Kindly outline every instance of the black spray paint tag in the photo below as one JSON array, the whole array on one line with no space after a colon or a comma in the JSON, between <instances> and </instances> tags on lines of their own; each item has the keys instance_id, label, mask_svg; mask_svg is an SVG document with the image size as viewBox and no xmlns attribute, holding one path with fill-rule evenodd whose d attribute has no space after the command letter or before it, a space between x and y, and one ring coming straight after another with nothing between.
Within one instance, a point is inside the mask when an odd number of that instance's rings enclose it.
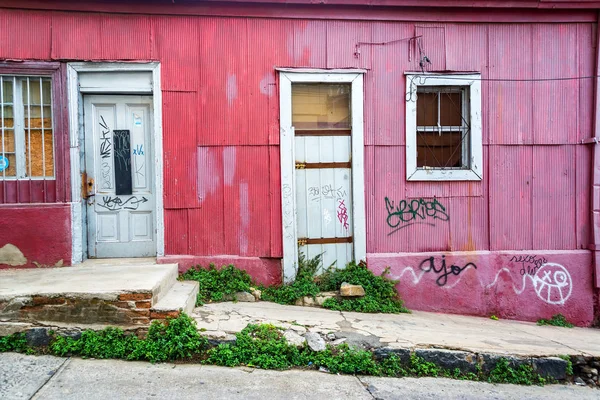
<instances>
[{"instance_id":1,"label":"black spray paint tag","mask_svg":"<svg viewBox=\"0 0 600 400\"><path fill-rule=\"evenodd\" d=\"M115 195L128 195L132 194L132 183L131 160L130 130L114 130L114 137L113 141L114 145L114 158L115 180Z\"/></svg>"}]
</instances>

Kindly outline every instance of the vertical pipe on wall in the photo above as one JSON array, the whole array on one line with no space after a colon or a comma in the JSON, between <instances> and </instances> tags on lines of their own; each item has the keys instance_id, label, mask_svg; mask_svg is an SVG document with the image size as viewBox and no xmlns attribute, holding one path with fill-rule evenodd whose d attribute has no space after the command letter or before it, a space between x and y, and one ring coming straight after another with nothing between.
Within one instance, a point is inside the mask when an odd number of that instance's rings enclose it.
<instances>
[{"instance_id":1,"label":"vertical pipe on wall","mask_svg":"<svg viewBox=\"0 0 600 400\"><path fill-rule=\"evenodd\" d=\"M600 146L597 141L600 136L600 84L599 80L600 72L600 31L597 26L600 25L600 13L599 11L597 22L595 51L596 53L595 63L594 96L594 119L593 136L594 145L592 161L592 222L592 236L590 248L593 252L594 280L596 288L600 288Z\"/></svg>"}]
</instances>

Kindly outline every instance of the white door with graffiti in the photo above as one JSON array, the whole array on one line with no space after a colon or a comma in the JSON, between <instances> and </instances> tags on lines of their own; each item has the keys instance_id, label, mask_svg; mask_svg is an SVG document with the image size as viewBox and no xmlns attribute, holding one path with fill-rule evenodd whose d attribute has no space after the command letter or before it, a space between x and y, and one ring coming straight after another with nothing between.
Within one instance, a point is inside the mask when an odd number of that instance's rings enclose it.
<instances>
[{"instance_id":1,"label":"white door with graffiti","mask_svg":"<svg viewBox=\"0 0 600 400\"><path fill-rule=\"evenodd\" d=\"M93 258L130 257L146 257L156 255L155 196L154 175L152 96L112 95L84 95L85 153L84 196L87 202L87 225L88 257Z\"/></svg>"},{"instance_id":2,"label":"white door with graffiti","mask_svg":"<svg viewBox=\"0 0 600 400\"><path fill-rule=\"evenodd\" d=\"M289 74L282 74L281 89L282 202L284 243L284 279L289 282L295 273L297 257L302 255L311 259L321 254L324 269L330 266L343 269L350 261L365 259L364 208L362 105L362 74Z\"/></svg>"}]
</instances>

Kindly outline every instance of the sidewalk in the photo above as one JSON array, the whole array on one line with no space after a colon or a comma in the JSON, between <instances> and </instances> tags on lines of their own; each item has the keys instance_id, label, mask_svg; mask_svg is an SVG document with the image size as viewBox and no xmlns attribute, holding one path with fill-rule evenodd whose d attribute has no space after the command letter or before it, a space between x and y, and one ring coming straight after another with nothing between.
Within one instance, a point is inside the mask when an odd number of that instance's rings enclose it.
<instances>
[{"instance_id":1,"label":"sidewalk","mask_svg":"<svg viewBox=\"0 0 600 400\"><path fill-rule=\"evenodd\" d=\"M156 364L108 360L69 359L47 356L29 356L12 353L1 353L0 358L0 399L20 400L31 399L53 400L158 399L207 399L257 400L270 399L292 400L297 399L389 400L412 399L520 399L563 400L569 398L585 400L598 398L598 390L570 385L549 385L542 387L528 387L513 385L493 385L488 383L452 380L441 378L378 378L335 375L313 371L292 370L288 371L270 371L247 368L226 368L193 364Z\"/></svg>"},{"instance_id":2,"label":"sidewalk","mask_svg":"<svg viewBox=\"0 0 600 400\"><path fill-rule=\"evenodd\" d=\"M326 337L328 333L333 333L338 341L345 338L347 343L355 344L370 348L406 349L433 348L459 350L476 353L488 353L529 357L565 355L581 355L591 357L600 357L600 330L588 328L565 328L549 326L538 326L534 323L504 320L497 321L485 318L415 311L411 314L372 314L331 311L326 309L294 306L285 306L267 302L247 303L226 302L209 304L195 308L192 316L196 319L199 329L206 329L202 334L217 340L229 340L249 323L270 323L302 334L305 330L319 333Z\"/></svg>"}]
</instances>

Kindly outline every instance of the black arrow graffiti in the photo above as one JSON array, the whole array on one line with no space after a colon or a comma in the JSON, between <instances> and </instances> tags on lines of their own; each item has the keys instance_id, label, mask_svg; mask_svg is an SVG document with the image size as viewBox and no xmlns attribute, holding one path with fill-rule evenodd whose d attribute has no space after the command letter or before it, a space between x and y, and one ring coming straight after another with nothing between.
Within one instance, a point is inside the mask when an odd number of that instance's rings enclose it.
<instances>
[{"instance_id":1,"label":"black arrow graffiti","mask_svg":"<svg viewBox=\"0 0 600 400\"><path fill-rule=\"evenodd\" d=\"M124 209L131 210L137 210L140 204L147 202L149 200L143 196L140 199L136 196L132 196L124 201L120 197L103 196L102 203L98 203L99 206L112 211L116 211Z\"/></svg>"}]
</instances>

